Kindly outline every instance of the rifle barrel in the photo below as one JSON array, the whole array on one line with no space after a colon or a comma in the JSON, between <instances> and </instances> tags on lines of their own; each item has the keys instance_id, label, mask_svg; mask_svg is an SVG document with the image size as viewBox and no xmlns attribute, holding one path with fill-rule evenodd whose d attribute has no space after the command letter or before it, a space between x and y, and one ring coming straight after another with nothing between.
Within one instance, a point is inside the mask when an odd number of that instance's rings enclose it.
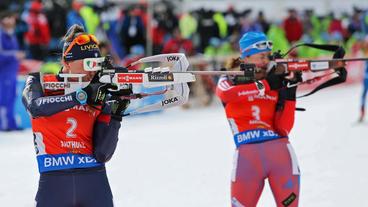
<instances>
[{"instance_id":1,"label":"rifle barrel","mask_svg":"<svg viewBox=\"0 0 368 207\"><path fill-rule=\"evenodd\" d=\"M303 59L305 60L301 59L295 59L295 61L291 60L291 61L284 60L286 61L275 61L278 63L285 64L283 63L294 62L300 61L313 62L330 62L343 61L347 62L354 61L368 61L368 57L363 57L361 58L345 58L329 59Z\"/></svg>"}]
</instances>

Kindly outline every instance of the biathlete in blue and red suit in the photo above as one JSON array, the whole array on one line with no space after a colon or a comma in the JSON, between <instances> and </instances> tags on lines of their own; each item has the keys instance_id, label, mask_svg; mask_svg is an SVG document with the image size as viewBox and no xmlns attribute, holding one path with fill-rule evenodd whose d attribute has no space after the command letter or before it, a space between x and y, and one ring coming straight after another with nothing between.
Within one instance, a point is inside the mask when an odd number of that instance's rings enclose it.
<instances>
[{"instance_id":1,"label":"biathlete in blue and red suit","mask_svg":"<svg viewBox=\"0 0 368 207\"><path fill-rule=\"evenodd\" d=\"M365 64L365 71L363 83L363 89L361 99L361 108L359 122L363 122L364 120L365 114L365 110L366 100L368 88L368 61L366 61Z\"/></svg>"},{"instance_id":2,"label":"biathlete in blue and red suit","mask_svg":"<svg viewBox=\"0 0 368 207\"><path fill-rule=\"evenodd\" d=\"M23 94L23 102L32 118L32 127L40 177L37 195L35 199L37 207L102 207L113 207L113 198L106 173L104 163L110 160L116 148L121 119L121 112L125 110L129 102L118 98L114 101L106 103L107 89L99 83L90 82L87 86L69 94L59 94L59 91L45 88L43 82L60 82L59 75L32 74L28 77ZM97 39L92 35L87 35L82 27L74 24L68 31L65 37L62 60L63 70L59 73L84 74L83 81L88 83L94 76L96 72L86 72L83 68L83 58L100 57L100 53Z\"/></svg>"},{"instance_id":3,"label":"biathlete in blue and red suit","mask_svg":"<svg viewBox=\"0 0 368 207\"><path fill-rule=\"evenodd\" d=\"M245 63L250 63L255 64L255 81L249 82L239 82L236 80L241 80L241 76L235 77L222 76L217 85L216 93L223 103L228 121L232 131L236 147L231 189L231 201L233 207L255 207L263 190L265 178L268 180L276 202L278 206L288 206L293 207L298 206L300 178L300 173L296 157L289 141L288 135L292 128L294 123L295 102L296 87L285 89L285 84L287 81L296 80L295 74L291 74L287 77L283 74L277 74L274 68L268 72L269 57L272 47L272 42L268 40L265 34L257 32L248 32L240 39L239 43L241 50L241 56L240 60Z\"/></svg>"}]
</instances>

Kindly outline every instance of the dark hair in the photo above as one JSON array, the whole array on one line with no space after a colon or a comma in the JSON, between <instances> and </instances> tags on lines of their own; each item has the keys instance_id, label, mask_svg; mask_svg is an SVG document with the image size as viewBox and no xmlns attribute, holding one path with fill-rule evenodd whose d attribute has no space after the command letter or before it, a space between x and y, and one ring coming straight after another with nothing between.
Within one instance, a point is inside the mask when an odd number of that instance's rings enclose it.
<instances>
[{"instance_id":1,"label":"dark hair","mask_svg":"<svg viewBox=\"0 0 368 207\"><path fill-rule=\"evenodd\" d=\"M241 62L242 62L241 58L239 57L235 58L232 58L225 63L225 67L230 70L233 70L239 67Z\"/></svg>"},{"instance_id":2,"label":"dark hair","mask_svg":"<svg viewBox=\"0 0 368 207\"><path fill-rule=\"evenodd\" d=\"M67 32L63 38L63 41L68 42L72 42L73 40L77 35L85 33L84 27L80 25L76 24L73 25L69 28Z\"/></svg>"}]
</instances>

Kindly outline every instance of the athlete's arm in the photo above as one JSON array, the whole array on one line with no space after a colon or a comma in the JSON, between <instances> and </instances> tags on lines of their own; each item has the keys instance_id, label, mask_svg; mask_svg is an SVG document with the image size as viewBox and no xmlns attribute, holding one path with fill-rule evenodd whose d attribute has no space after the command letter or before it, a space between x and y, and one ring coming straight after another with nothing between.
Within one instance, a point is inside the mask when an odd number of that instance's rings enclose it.
<instances>
[{"instance_id":1,"label":"athlete's arm","mask_svg":"<svg viewBox=\"0 0 368 207\"><path fill-rule=\"evenodd\" d=\"M104 109L103 109L101 114L97 117L97 121L95 123L93 134L93 145L94 147L93 152L95 159L99 162L103 163L109 161L113 155L115 151L117 145L118 139L118 135L121 124L120 123L121 119L117 119L110 115L111 113L111 108L109 105L105 105Z\"/></svg>"},{"instance_id":2,"label":"athlete's arm","mask_svg":"<svg viewBox=\"0 0 368 207\"><path fill-rule=\"evenodd\" d=\"M233 85L228 79L226 76L224 76L220 78L220 79L217 86L216 91L217 96L225 103L230 102L235 102L246 99L250 96L257 95L265 92L270 90L270 86L266 80L261 80L257 82L246 84L237 85Z\"/></svg>"},{"instance_id":3,"label":"athlete's arm","mask_svg":"<svg viewBox=\"0 0 368 207\"><path fill-rule=\"evenodd\" d=\"M25 87L23 91L22 97L22 101L27 110L33 118L43 116L49 116L73 107L81 103L76 99L76 92L70 94L57 96L46 96L45 98L39 78L37 75L31 75L27 78Z\"/></svg>"},{"instance_id":4,"label":"athlete's arm","mask_svg":"<svg viewBox=\"0 0 368 207\"><path fill-rule=\"evenodd\" d=\"M282 107L278 110L276 111L274 119L274 126L275 130L278 134L282 136L287 136L293 128L295 117L296 100L285 100Z\"/></svg>"}]
</instances>

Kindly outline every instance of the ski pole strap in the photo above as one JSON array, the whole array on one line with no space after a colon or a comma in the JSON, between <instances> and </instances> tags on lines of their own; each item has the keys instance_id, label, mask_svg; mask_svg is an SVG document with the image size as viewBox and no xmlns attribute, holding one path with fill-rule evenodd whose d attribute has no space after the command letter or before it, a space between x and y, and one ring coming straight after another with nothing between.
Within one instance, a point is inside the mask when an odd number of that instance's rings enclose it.
<instances>
[{"instance_id":1,"label":"ski pole strap","mask_svg":"<svg viewBox=\"0 0 368 207\"><path fill-rule=\"evenodd\" d=\"M324 50L334 52L338 50L341 47L337 45L321 44L305 43L304 44L305 46L312 47L312 48Z\"/></svg>"},{"instance_id":2,"label":"ski pole strap","mask_svg":"<svg viewBox=\"0 0 368 207\"><path fill-rule=\"evenodd\" d=\"M309 96L324 88L339 84L340 83L344 82L340 77L336 77L334 78L333 78L319 85L310 92L301 96L296 97L299 98L300 98L304 97Z\"/></svg>"},{"instance_id":3,"label":"ski pole strap","mask_svg":"<svg viewBox=\"0 0 368 207\"><path fill-rule=\"evenodd\" d=\"M347 76L347 72L345 68L341 67L342 68L336 68L334 74L335 72L338 76L328 80L325 82L319 85L310 92L304 95L296 97L299 98L309 96L324 88L325 88L342 83L346 81ZM345 54L345 51L343 47L334 45L324 45L308 44L304 44L307 46L313 47L319 49L325 50L334 51L333 59L336 59L343 58ZM309 80L307 80L311 82L313 81ZM321 78L322 76L321 77L317 77L317 78Z\"/></svg>"},{"instance_id":4,"label":"ski pole strap","mask_svg":"<svg viewBox=\"0 0 368 207\"><path fill-rule=\"evenodd\" d=\"M262 129L252 129L254 130L249 130L238 133L234 135L234 141L237 148L241 145L246 144L263 142L264 141L272 140L282 138L288 138L288 136L281 136L272 130Z\"/></svg>"}]
</instances>

